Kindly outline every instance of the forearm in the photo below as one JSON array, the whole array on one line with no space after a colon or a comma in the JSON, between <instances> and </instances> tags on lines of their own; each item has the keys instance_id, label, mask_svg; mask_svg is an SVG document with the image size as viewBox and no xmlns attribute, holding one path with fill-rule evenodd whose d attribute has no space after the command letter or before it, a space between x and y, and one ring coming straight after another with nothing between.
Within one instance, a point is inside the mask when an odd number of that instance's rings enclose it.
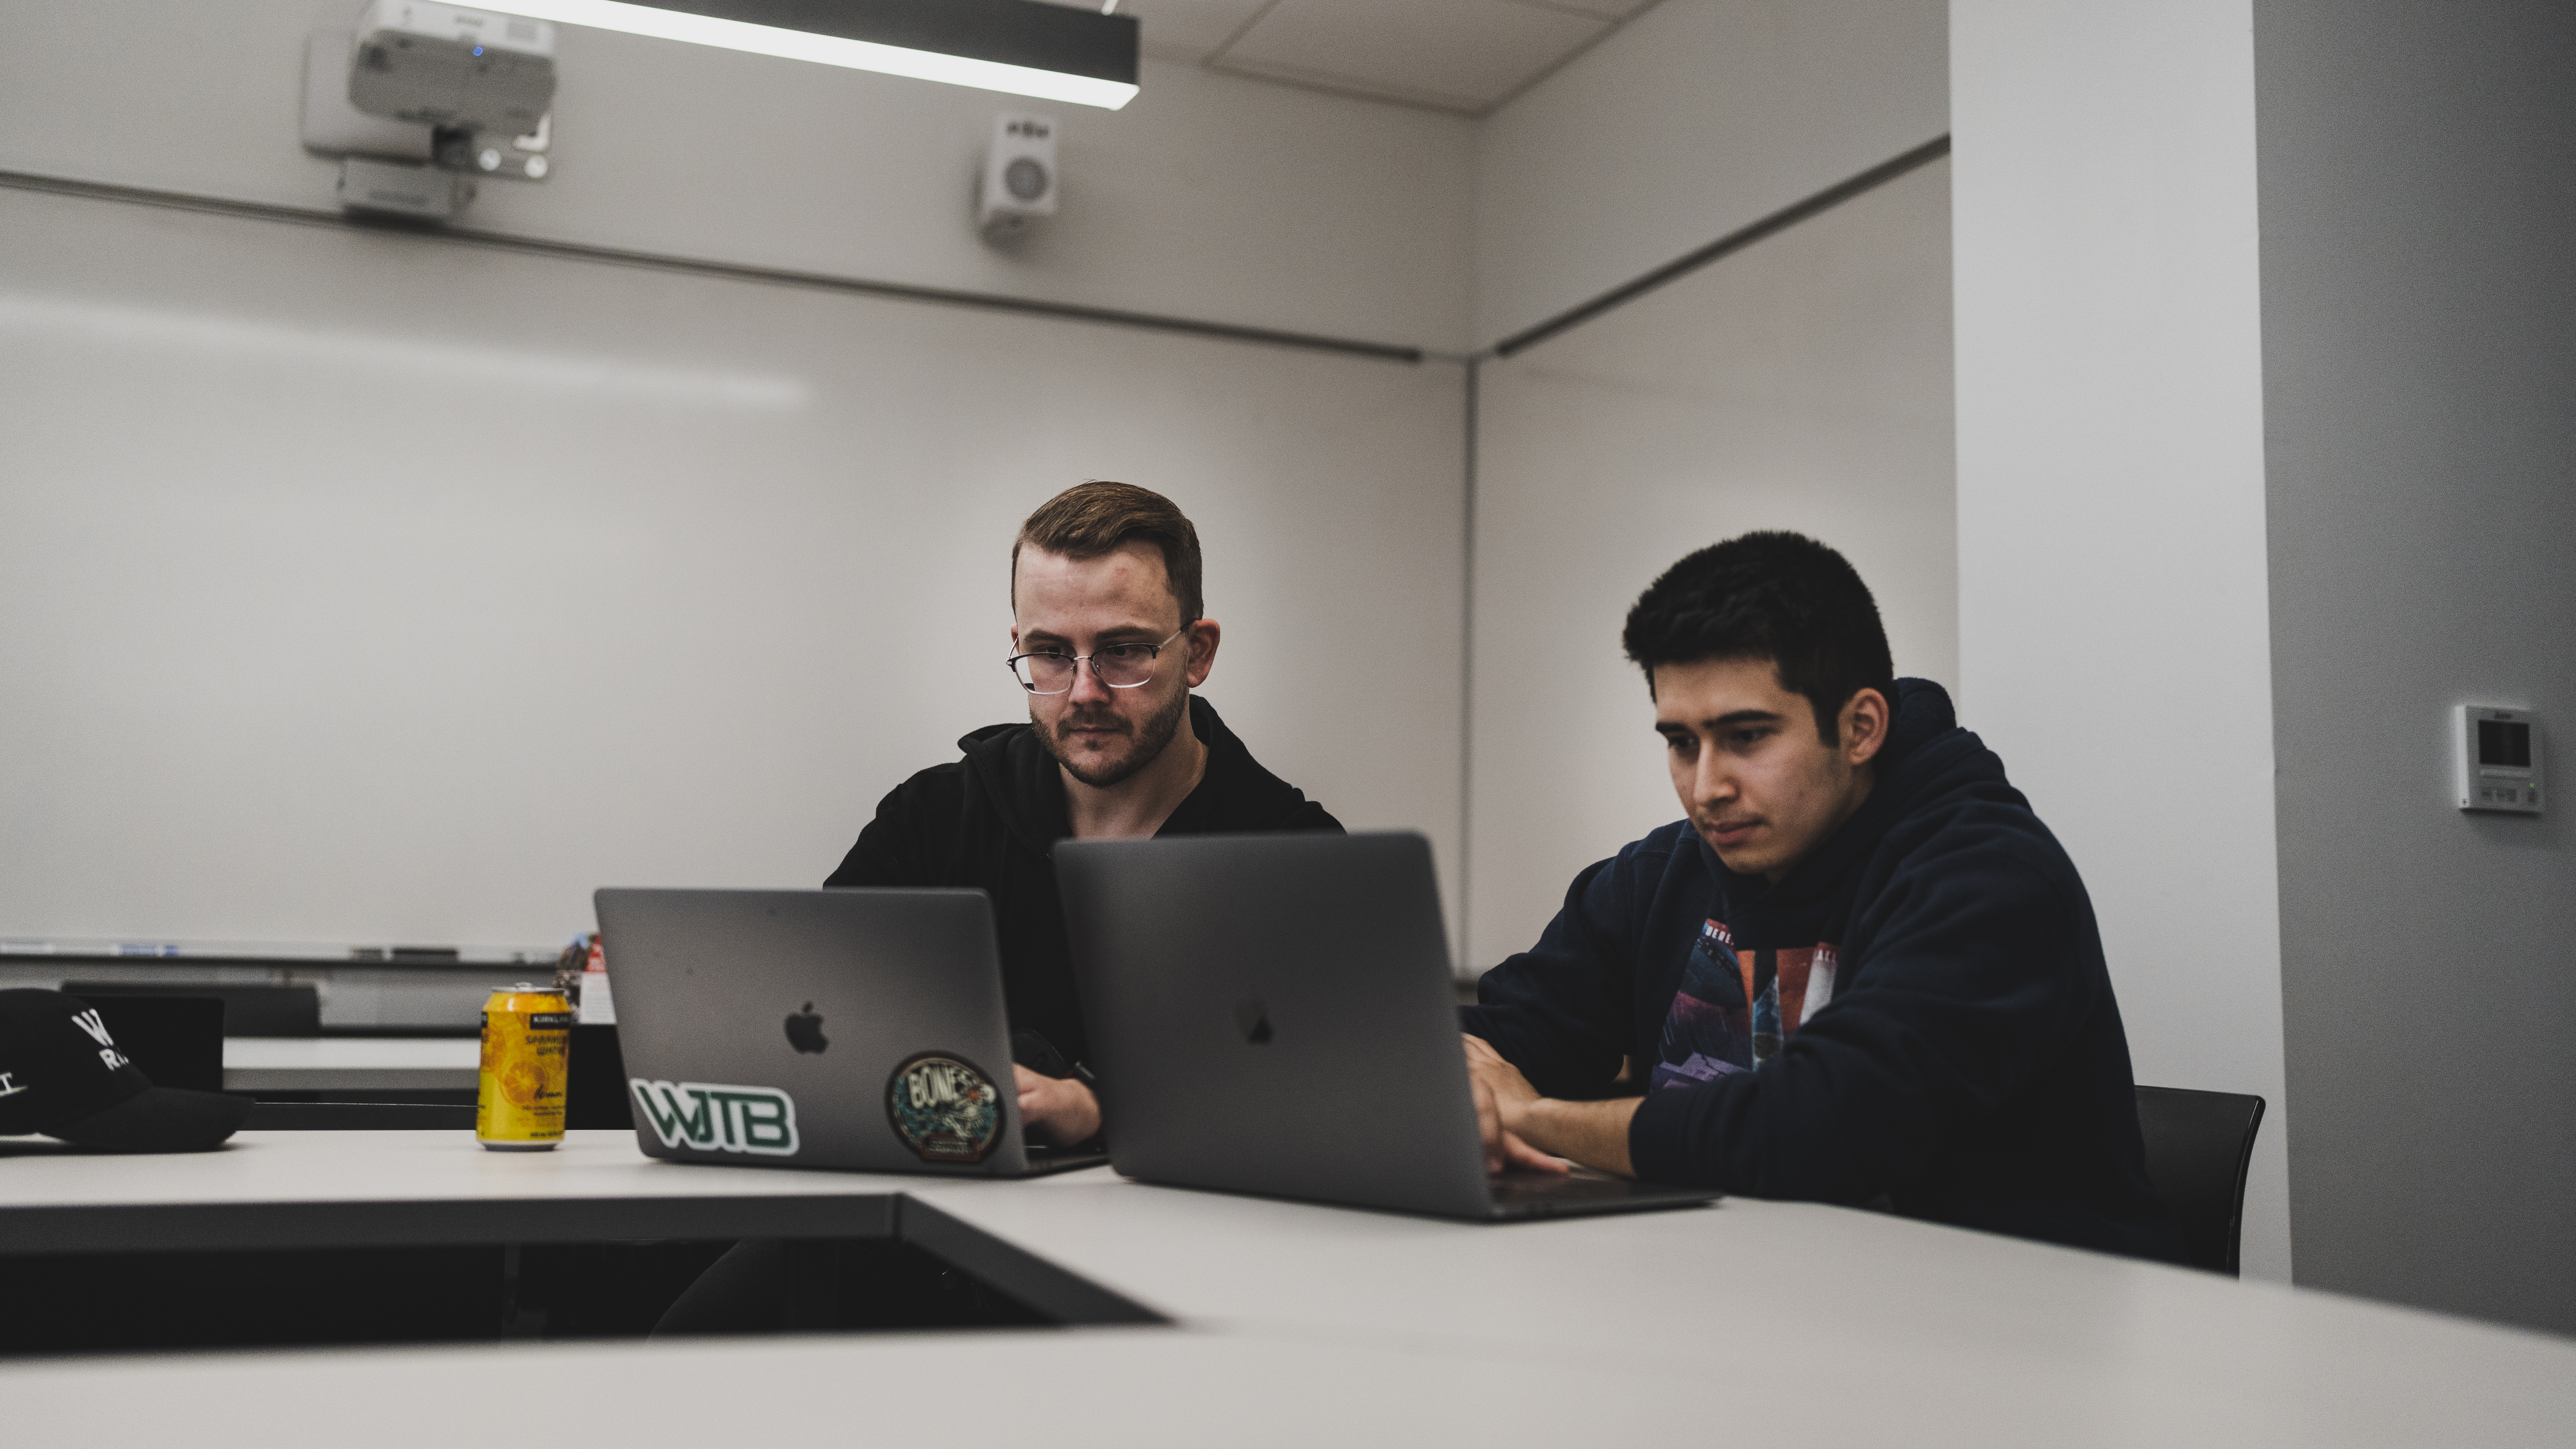
<instances>
[{"instance_id":1,"label":"forearm","mask_svg":"<svg viewBox=\"0 0 2576 1449\"><path fill-rule=\"evenodd\" d=\"M1629 1149L1629 1126L1642 1098L1583 1101L1542 1098L1530 1102L1507 1124L1512 1132L1541 1151L1568 1158L1588 1167L1626 1177L1635 1176Z\"/></svg>"}]
</instances>

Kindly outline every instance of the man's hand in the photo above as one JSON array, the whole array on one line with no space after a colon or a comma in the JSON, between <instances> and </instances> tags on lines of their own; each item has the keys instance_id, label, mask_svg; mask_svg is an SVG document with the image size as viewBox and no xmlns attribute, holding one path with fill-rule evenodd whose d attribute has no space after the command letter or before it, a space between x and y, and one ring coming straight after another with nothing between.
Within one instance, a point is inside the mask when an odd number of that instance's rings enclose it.
<instances>
[{"instance_id":1,"label":"man's hand","mask_svg":"<svg viewBox=\"0 0 2576 1449\"><path fill-rule=\"evenodd\" d=\"M1023 1126L1038 1133L1047 1142L1058 1147L1071 1147L1092 1139L1102 1130L1098 1099L1088 1085L1078 1080L1049 1078L1015 1064L1018 1105Z\"/></svg>"},{"instance_id":2,"label":"man's hand","mask_svg":"<svg viewBox=\"0 0 2576 1449\"><path fill-rule=\"evenodd\" d=\"M1513 1167L1560 1173L1567 1171L1565 1162L1534 1149L1513 1130L1531 1105L1541 1099L1522 1073L1483 1040L1471 1034L1462 1034L1487 1170L1494 1174Z\"/></svg>"},{"instance_id":3,"label":"man's hand","mask_svg":"<svg viewBox=\"0 0 2576 1449\"><path fill-rule=\"evenodd\" d=\"M1625 1177L1635 1176L1627 1140L1629 1125L1642 1099L1567 1101L1541 1097L1521 1073L1483 1040L1466 1034L1464 1041L1489 1172L1509 1166L1567 1170L1557 1154L1583 1165Z\"/></svg>"}]
</instances>

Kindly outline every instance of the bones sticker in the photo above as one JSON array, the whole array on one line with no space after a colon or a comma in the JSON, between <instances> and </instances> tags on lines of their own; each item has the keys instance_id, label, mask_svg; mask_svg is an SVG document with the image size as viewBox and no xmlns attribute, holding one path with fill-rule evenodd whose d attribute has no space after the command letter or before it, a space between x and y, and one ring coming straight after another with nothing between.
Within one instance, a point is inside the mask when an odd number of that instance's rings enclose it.
<instances>
[{"instance_id":1,"label":"bones sticker","mask_svg":"<svg viewBox=\"0 0 2576 1449\"><path fill-rule=\"evenodd\" d=\"M892 1128L914 1154L927 1163L981 1163L999 1140L1005 1118L1001 1096L993 1081L963 1057L941 1052L924 1052L906 1059L891 1075L887 1089L887 1111Z\"/></svg>"}]
</instances>

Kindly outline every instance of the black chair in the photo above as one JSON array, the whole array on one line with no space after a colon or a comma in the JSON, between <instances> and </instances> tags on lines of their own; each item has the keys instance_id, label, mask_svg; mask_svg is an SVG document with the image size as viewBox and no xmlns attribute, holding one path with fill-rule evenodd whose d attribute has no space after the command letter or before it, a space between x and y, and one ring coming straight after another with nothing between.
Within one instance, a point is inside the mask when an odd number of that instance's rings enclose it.
<instances>
[{"instance_id":1,"label":"black chair","mask_svg":"<svg viewBox=\"0 0 2576 1449\"><path fill-rule=\"evenodd\" d=\"M61 990L96 1004L107 998L126 996L178 996L219 998L226 1005L225 1035L241 1037L310 1037L320 1035L318 992L313 985L234 984L228 983L67 981Z\"/></svg>"},{"instance_id":2,"label":"black chair","mask_svg":"<svg viewBox=\"0 0 2576 1449\"><path fill-rule=\"evenodd\" d=\"M569 1046L566 1125L570 1129L632 1129L629 1090L616 1028L612 1025L574 1025Z\"/></svg>"},{"instance_id":3,"label":"black chair","mask_svg":"<svg viewBox=\"0 0 2576 1449\"><path fill-rule=\"evenodd\" d=\"M476 1111L474 1105L406 1102L314 1102L265 1100L256 1105L244 1125L246 1130L472 1130ZM572 1030L567 1087L566 1126L573 1129L607 1128L625 1130L632 1128L623 1060L614 1026L577 1024Z\"/></svg>"},{"instance_id":4,"label":"black chair","mask_svg":"<svg viewBox=\"0 0 2576 1449\"><path fill-rule=\"evenodd\" d=\"M223 1091L223 1050L226 1004L218 997L176 994L104 994L94 997L72 991L97 1011L116 1047L158 1086L210 1092Z\"/></svg>"},{"instance_id":5,"label":"black chair","mask_svg":"<svg viewBox=\"0 0 2576 1449\"><path fill-rule=\"evenodd\" d=\"M2263 1097L2188 1089L2140 1086L2135 1088L2147 1170L2152 1185L2180 1223L2187 1257L2193 1266L2237 1277L2243 1206L2253 1145L2266 1106Z\"/></svg>"}]
</instances>

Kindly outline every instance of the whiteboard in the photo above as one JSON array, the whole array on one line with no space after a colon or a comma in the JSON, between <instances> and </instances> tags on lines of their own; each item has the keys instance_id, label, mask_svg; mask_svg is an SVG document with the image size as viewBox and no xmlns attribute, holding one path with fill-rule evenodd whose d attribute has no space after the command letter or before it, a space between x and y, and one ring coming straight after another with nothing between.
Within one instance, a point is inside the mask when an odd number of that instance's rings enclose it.
<instances>
[{"instance_id":1,"label":"whiteboard","mask_svg":"<svg viewBox=\"0 0 2576 1449\"><path fill-rule=\"evenodd\" d=\"M1198 522L1223 649L1204 693L1268 765L1356 827L1420 828L1451 858L1459 819L1463 485L1460 372L456 246L414 236L200 215L86 198L0 192L0 937L545 946L587 926L597 885L818 885L890 786L954 754L960 733L1026 715L1003 666L1008 548L1019 518L1064 485L1107 476L1166 491Z\"/></svg>"}]
</instances>

